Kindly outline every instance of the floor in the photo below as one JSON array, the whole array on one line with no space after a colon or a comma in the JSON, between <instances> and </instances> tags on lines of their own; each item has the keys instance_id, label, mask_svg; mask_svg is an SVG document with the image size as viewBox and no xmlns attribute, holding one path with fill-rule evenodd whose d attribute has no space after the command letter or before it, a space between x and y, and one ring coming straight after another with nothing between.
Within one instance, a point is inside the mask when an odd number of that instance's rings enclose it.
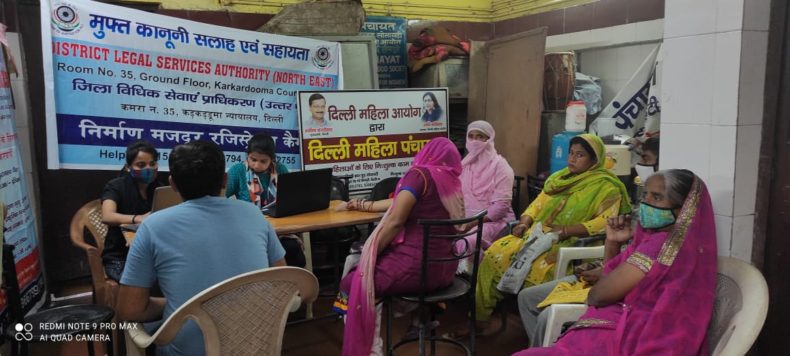
<instances>
[{"instance_id":1,"label":"floor","mask_svg":"<svg viewBox=\"0 0 790 356\"><path fill-rule=\"evenodd\" d=\"M283 344L283 355L294 356L340 355L342 346L343 332L343 322L336 319L326 319L287 327ZM507 325L504 331L489 337L477 337L477 354L483 354L487 356L510 355L527 347L528 341L519 316L513 305L509 307ZM450 305L444 315L439 317L440 323L437 334L441 334L466 327L466 314L460 305ZM399 340L407 330L409 322L408 317L396 318L393 322L393 340ZM464 355L463 351L456 346L437 344L437 356ZM411 343L396 350L395 355L417 355L419 351L416 343ZM326 311L329 306L330 298L322 298L316 308L317 313L322 310Z\"/></svg>"},{"instance_id":2,"label":"floor","mask_svg":"<svg viewBox=\"0 0 790 356\"><path fill-rule=\"evenodd\" d=\"M342 346L343 332L343 321L334 318L307 322L288 326L284 335L282 355L292 356L340 355ZM528 342L518 314L511 306L508 313L508 322L505 330L493 336L477 338L477 352L488 356L507 355L526 348ZM30 355L49 355L80 356L88 354L86 343L82 342L72 342L68 343L39 343L30 345ZM465 327L465 314L459 305L450 304L445 314L439 317L440 323L438 330L439 334ZM397 318L393 321L393 340L399 340L406 331L409 321L407 317ZM461 349L451 345L437 344L437 356L465 355ZM418 355L418 347L416 343L411 343L400 348L394 353L398 355ZM316 304L315 309L317 315L326 312L329 308L332 298L328 297L321 297ZM95 355L105 355L104 345L100 343L94 343Z\"/></svg>"}]
</instances>

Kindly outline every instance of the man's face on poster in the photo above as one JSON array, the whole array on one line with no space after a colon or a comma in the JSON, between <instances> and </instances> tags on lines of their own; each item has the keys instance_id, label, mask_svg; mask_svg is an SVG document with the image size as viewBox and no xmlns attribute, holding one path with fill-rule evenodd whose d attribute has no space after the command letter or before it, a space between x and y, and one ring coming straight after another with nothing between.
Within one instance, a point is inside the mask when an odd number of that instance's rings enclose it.
<instances>
[{"instance_id":1,"label":"man's face on poster","mask_svg":"<svg viewBox=\"0 0 790 356\"><path fill-rule=\"evenodd\" d=\"M310 105L310 111L314 120L321 120L324 118L324 114L326 107L326 103L325 99L317 99L319 100L314 100Z\"/></svg>"}]
</instances>

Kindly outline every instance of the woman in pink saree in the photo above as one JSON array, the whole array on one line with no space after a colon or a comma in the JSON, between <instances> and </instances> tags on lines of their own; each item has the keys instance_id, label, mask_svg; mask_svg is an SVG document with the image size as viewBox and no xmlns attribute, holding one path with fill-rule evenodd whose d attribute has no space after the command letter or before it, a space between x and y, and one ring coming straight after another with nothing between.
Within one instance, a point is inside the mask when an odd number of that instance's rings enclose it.
<instances>
[{"instance_id":1,"label":"woman in pink saree","mask_svg":"<svg viewBox=\"0 0 790 356\"><path fill-rule=\"evenodd\" d=\"M514 175L513 169L503 157L497 153L494 143L495 133L493 128L488 122L480 120L469 124L467 130L466 148L469 153L462 159L462 169L461 178L465 207L467 216L471 216L482 210L488 210L483 227L482 250L487 249L497 238L502 237L508 222L516 220L511 206Z\"/></svg>"},{"instance_id":2,"label":"woman in pink saree","mask_svg":"<svg viewBox=\"0 0 790 356\"><path fill-rule=\"evenodd\" d=\"M347 318L344 332L343 355L350 356L377 354L381 352L379 332L380 316L375 304L376 298L388 295L417 292L420 287L421 254L423 245L422 227L417 223L417 219L456 219L465 217L460 179L461 167L461 156L450 140L441 137L430 140L416 156L411 167L397 185L394 200L379 224L365 243L358 267L349 272L340 284L341 298L347 296ZM429 264L431 272L428 278L428 288L434 290L451 284L457 266L450 263ZM443 254L450 256L453 248L450 240L436 239L429 243L429 254L439 257ZM453 234L452 227L447 227L451 230L443 233Z\"/></svg>"},{"instance_id":3,"label":"woman in pink saree","mask_svg":"<svg viewBox=\"0 0 790 356\"><path fill-rule=\"evenodd\" d=\"M630 216L613 217L608 221L603 276L590 291L587 302L590 306L585 314L550 348L527 349L515 355L708 355L707 331L714 304L717 268L716 237L710 196L703 182L688 170L659 171L648 179L640 208L639 222L630 245L620 253L620 246L632 236Z\"/></svg>"}]
</instances>

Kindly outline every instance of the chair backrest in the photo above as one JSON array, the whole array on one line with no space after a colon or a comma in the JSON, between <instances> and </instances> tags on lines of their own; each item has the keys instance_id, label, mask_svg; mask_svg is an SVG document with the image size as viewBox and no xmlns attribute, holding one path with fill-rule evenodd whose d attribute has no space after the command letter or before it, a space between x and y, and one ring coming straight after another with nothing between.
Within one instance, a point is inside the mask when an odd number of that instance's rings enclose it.
<instances>
[{"instance_id":1,"label":"chair backrest","mask_svg":"<svg viewBox=\"0 0 790 356\"><path fill-rule=\"evenodd\" d=\"M193 320L203 332L206 355L281 355L282 339L288 314L295 297L299 297L303 303L311 302L316 299L318 291L318 282L315 276L307 270L295 267L273 267L243 274L218 283L195 296L186 302L173 313L153 336L159 345L169 343L177 334L187 319Z\"/></svg>"},{"instance_id":2,"label":"chair backrest","mask_svg":"<svg viewBox=\"0 0 790 356\"><path fill-rule=\"evenodd\" d=\"M736 259L728 257L718 257L718 276L714 311L708 329L708 342L713 355L743 355L747 353L758 336L766 318L769 302L768 286L763 276L755 267Z\"/></svg>"},{"instance_id":3,"label":"chair backrest","mask_svg":"<svg viewBox=\"0 0 790 356\"><path fill-rule=\"evenodd\" d=\"M546 179L542 179L534 176L527 176L527 184L528 200L529 200L527 204L530 204L533 200L537 198L537 197L543 189L544 184Z\"/></svg>"},{"instance_id":4,"label":"chair backrest","mask_svg":"<svg viewBox=\"0 0 790 356\"><path fill-rule=\"evenodd\" d=\"M400 178L396 177L391 177L380 180L372 189L371 192L371 200L377 200L388 199L395 190L397 184Z\"/></svg>"},{"instance_id":5,"label":"chair backrest","mask_svg":"<svg viewBox=\"0 0 790 356\"><path fill-rule=\"evenodd\" d=\"M347 184L347 182L340 178L333 176L331 180L330 191L330 200L336 200L349 201L349 190Z\"/></svg>"},{"instance_id":6,"label":"chair backrest","mask_svg":"<svg viewBox=\"0 0 790 356\"><path fill-rule=\"evenodd\" d=\"M418 219L418 223L423 226L423 246L421 262L421 274L420 303L422 304L424 296L427 291L427 280L430 273L428 266L429 262L448 262L459 261L468 257L473 256L473 262L472 275L470 280L472 293L474 293L477 277L483 227L483 220L487 213L487 210L483 210L472 216L460 219ZM451 240L450 251L442 256L429 256L429 241L433 239L444 239ZM470 223L475 222L476 226L464 232L458 232L451 234L437 232L438 228L445 227L454 227ZM471 247L466 237L474 235L474 242ZM459 244L465 247L461 250L456 250Z\"/></svg>"},{"instance_id":7,"label":"chair backrest","mask_svg":"<svg viewBox=\"0 0 790 356\"><path fill-rule=\"evenodd\" d=\"M513 188L512 197L511 204L512 202L512 208L517 217L522 213L521 202L521 186L522 182L526 178L522 176L514 176Z\"/></svg>"},{"instance_id":8,"label":"chair backrest","mask_svg":"<svg viewBox=\"0 0 790 356\"><path fill-rule=\"evenodd\" d=\"M555 280L564 277L570 262L574 260L598 258L604 258L604 246L603 246L587 247L564 247L559 249L557 260L555 267Z\"/></svg>"},{"instance_id":9,"label":"chair backrest","mask_svg":"<svg viewBox=\"0 0 790 356\"><path fill-rule=\"evenodd\" d=\"M84 230L88 229L96 242L96 246L91 246L98 249L100 254L104 247L104 241L108 230L108 226L102 222L101 201L97 199L85 204L75 213L71 221L70 228L70 239L75 246L88 250L89 245L84 238Z\"/></svg>"}]
</instances>

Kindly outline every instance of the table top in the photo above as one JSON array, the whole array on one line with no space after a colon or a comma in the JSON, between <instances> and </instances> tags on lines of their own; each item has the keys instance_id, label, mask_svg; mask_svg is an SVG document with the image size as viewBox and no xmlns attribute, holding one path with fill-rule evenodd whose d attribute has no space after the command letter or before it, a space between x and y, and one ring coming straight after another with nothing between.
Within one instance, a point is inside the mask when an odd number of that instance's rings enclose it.
<instances>
[{"instance_id":1,"label":"table top","mask_svg":"<svg viewBox=\"0 0 790 356\"><path fill-rule=\"evenodd\" d=\"M275 230L278 235L307 232L324 229L338 227L370 223L378 221L382 218L383 213L374 212L350 211L336 211L335 208L343 202L339 200L330 201L330 207L327 209L280 218L266 217Z\"/></svg>"},{"instance_id":2,"label":"table top","mask_svg":"<svg viewBox=\"0 0 790 356\"><path fill-rule=\"evenodd\" d=\"M332 200L328 209L289 216L280 218L266 217L275 230L278 235L300 233L330 228L362 224L370 223L378 221L382 218L383 213L375 212L349 211L336 211L335 208L343 202L339 200ZM135 233L130 231L122 231L128 246L134 240Z\"/></svg>"}]
</instances>

